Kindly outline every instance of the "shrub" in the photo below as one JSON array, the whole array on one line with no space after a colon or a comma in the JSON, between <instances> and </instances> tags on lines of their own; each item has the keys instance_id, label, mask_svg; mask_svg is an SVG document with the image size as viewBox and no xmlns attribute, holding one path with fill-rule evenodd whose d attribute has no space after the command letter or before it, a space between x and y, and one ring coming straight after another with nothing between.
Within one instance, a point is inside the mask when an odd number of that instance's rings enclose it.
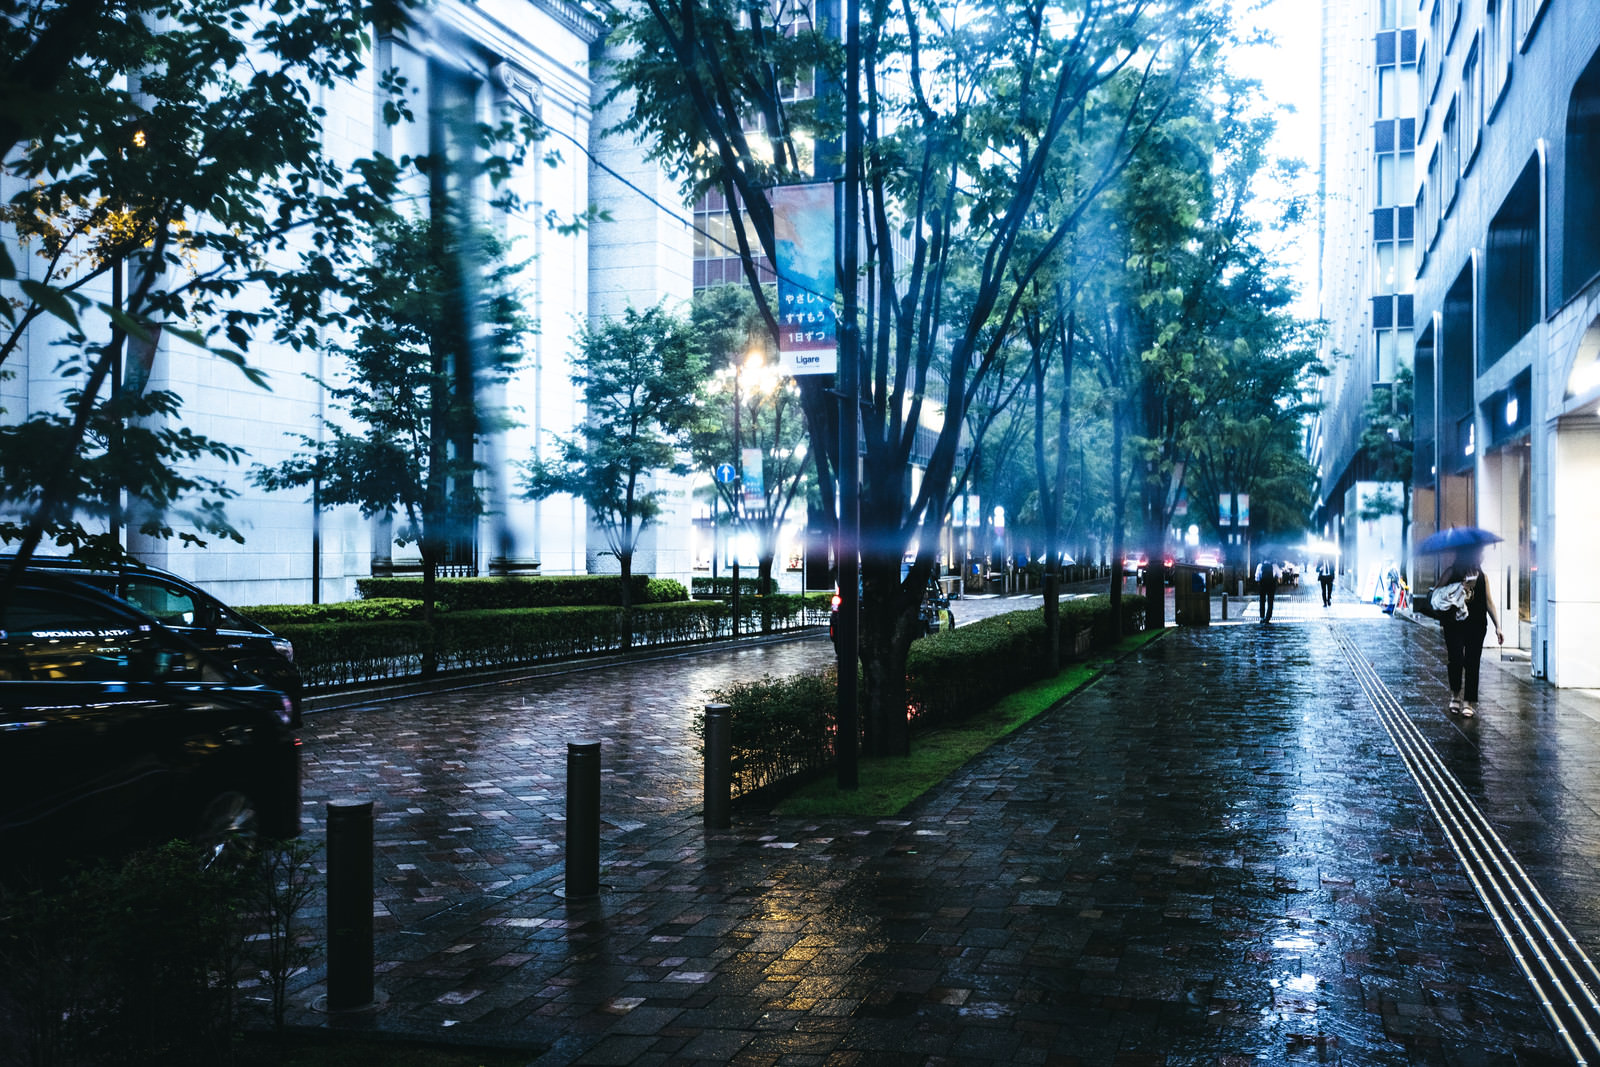
<instances>
[{"instance_id":1,"label":"shrub","mask_svg":"<svg viewBox=\"0 0 1600 1067\"><path fill-rule=\"evenodd\" d=\"M653 578L648 580L645 599L645 603L665 603L689 600L689 592L682 583L673 579L657 579Z\"/></svg>"},{"instance_id":2,"label":"shrub","mask_svg":"<svg viewBox=\"0 0 1600 1067\"><path fill-rule=\"evenodd\" d=\"M691 579L694 596L731 597L733 590L733 578L729 577L705 578L698 577ZM740 598L760 596L759 578L749 578L741 577L739 581ZM777 579L768 579L768 592L777 593Z\"/></svg>"},{"instance_id":3,"label":"shrub","mask_svg":"<svg viewBox=\"0 0 1600 1067\"><path fill-rule=\"evenodd\" d=\"M342 622L388 621L422 619L423 601L396 597L381 598L310 605L264 605L238 609L240 613L272 629L285 625Z\"/></svg>"},{"instance_id":4,"label":"shrub","mask_svg":"<svg viewBox=\"0 0 1600 1067\"><path fill-rule=\"evenodd\" d=\"M435 583L436 601L451 610L572 606L616 606L621 604L620 579L615 576L593 575L576 576L443 578ZM358 579L356 588L364 600L391 596L422 600L423 578L407 577ZM637 604L647 601L648 575L632 575L632 600Z\"/></svg>"},{"instance_id":5,"label":"shrub","mask_svg":"<svg viewBox=\"0 0 1600 1067\"><path fill-rule=\"evenodd\" d=\"M297 664L308 688L315 689L393 679L418 674L431 639L439 670L505 669L552 660L599 654L620 649L621 611L613 606L576 606L572 607L456 610L436 615L431 629L419 620L356 622L294 622L274 626L278 633L295 644ZM632 609L633 646L643 648L691 643L732 635L731 607L723 601L676 601L643 604ZM782 631L822 622L818 607L826 608L825 597L780 596L770 597L774 630ZM752 598L750 607L741 602L741 629L748 633L760 627L761 598Z\"/></svg>"},{"instance_id":6,"label":"shrub","mask_svg":"<svg viewBox=\"0 0 1600 1067\"><path fill-rule=\"evenodd\" d=\"M832 764L834 727L837 698L836 675L831 670L823 675L801 675L784 678L766 677L753 681L736 683L712 692L713 700L730 705L733 794L744 795L795 777L820 772ZM704 712L696 715L695 726L698 735L704 737Z\"/></svg>"}]
</instances>

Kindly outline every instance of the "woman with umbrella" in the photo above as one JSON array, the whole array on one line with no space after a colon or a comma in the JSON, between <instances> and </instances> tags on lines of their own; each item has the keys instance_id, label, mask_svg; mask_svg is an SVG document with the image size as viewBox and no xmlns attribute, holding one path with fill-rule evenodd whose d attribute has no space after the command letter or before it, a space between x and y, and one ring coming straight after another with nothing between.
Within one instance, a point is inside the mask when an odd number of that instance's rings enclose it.
<instances>
[{"instance_id":1,"label":"woman with umbrella","mask_svg":"<svg viewBox=\"0 0 1600 1067\"><path fill-rule=\"evenodd\" d=\"M1419 553L1454 551L1453 561L1442 577L1438 591L1449 593L1450 606L1446 607L1440 620L1447 649L1447 672L1451 693L1449 713L1470 717L1475 714L1474 705L1477 701L1481 655L1489 623L1493 622L1497 641L1502 645L1504 640L1487 581L1481 567L1483 545L1502 540L1498 536L1476 527L1456 527L1436 533L1418 545ZM1459 592L1448 588L1458 584Z\"/></svg>"}]
</instances>

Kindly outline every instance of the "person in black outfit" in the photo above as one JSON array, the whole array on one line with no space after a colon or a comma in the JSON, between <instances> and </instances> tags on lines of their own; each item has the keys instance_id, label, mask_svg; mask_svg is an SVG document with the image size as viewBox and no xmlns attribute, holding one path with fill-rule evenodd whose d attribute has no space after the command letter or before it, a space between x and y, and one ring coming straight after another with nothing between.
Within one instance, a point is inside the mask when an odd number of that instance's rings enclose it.
<instances>
[{"instance_id":1,"label":"person in black outfit","mask_svg":"<svg viewBox=\"0 0 1600 1067\"><path fill-rule=\"evenodd\" d=\"M1447 672L1451 693L1449 712L1467 717L1474 716L1478 695L1481 656L1489 622L1493 623L1498 644L1503 644L1504 639L1485 576L1481 569L1482 548L1476 546L1460 550L1440 581L1441 585L1460 582L1465 590L1466 618L1457 618L1454 611L1447 611L1441 622L1447 653Z\"/></svg>"},{"instance_id":2,"label":"person in black outfit","mask_svg":"<svg viewBox=\"0 0 1600 1067\"><path fill-rule=\"evenodd\" d=\"M1332 597L1335 574L1333 564L1327 560L1321 560L1318 564L1317 573L1319 582L1321 587L1322 601L1324 607L1331 606Z\"/></svg>"},{"instance_id":3,"label":"person in black outfit","mask_svg":"<svg viewBox=\"0 0 1600 1067\"><path fill-rule=\"evenodd\" d=\"M1258 584L1258 613L1262 622L1271 622L1278 582L1277 567L1270 561L1264 561L1257 566L1256 577Z\"/></svg>"}]
</instances>

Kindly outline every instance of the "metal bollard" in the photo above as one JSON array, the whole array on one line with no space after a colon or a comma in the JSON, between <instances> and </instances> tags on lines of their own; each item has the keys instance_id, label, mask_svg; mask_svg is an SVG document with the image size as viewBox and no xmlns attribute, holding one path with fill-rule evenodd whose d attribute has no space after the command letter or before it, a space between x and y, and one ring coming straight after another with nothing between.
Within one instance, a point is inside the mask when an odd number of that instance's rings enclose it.
<instances>
[{"instance_id":1,"label":"metal bollard","mask_svg":"<svg viewBox=\"0 0 1600 1067\"><path fill-rule=\"evenodd\" d=\"M373 870L373 801L331 801L327 803L327 1007L329 1011L351 1011L369 1007L374 1001Z\"/></svg>"},{"instance_id":2,"label":"metal bollard","mask_svg":"<svg viewBox=\"0 0 1600 1067\"><path fill-rule=\"evenodd\" d=\"M599 891L600 756L600 742L568 742L567 776L565 893L568 899L595 896Z\"/></svg>"},{"instance_id":3,"label":"metal bollard","mask_svg":"<svg viewBox=\"0 0 1600 1067\"><path fill-rule=\"evenodd\" d=\"M728 829L731 823L731 709L727 704L714 703L705 705L704 762L703 788L704 792L703 815L705 829Z\"/></svg>"},{"instance_id":4,"label":"metal bollard","mask_svg":"<svg viewBox=\"0 0 1600 1067\"><path fill-rule=\"evenodd\" d=\"M1222 621L1228 621L1229 616L1228 611L1229 598L1226 592L1224 592L1221 598L1222 604L1222 613L1221 617Z\"/></svg>"}]
</instances>

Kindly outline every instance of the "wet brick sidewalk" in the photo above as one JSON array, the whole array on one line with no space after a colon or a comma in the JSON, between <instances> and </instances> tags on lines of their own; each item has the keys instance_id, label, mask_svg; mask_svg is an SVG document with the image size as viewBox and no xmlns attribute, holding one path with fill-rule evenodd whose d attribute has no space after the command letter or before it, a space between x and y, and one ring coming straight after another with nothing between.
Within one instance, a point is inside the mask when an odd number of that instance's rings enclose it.
<instances>
[{"instance_id":1,"label":"wet brick sidewalk","mask_svg":"<svg viewBox=\"0 0 1600 1067\"><path fill-rule=\"evenodd\" d=\"M742 813L731 832L707 836L698 817L699 765L688 723L706 688L734 676L816 667L829 659L825 639L745 649L316 715L307 719L307 813L332 796L373 796L378 813L379 979L388 1007L339 1025L523 1045L534 1063L1521 1064L1569 1063L1342 656L1339 634L1363 653L1517 848L1584 941L1595 945L1596 727L1588 697L1554 691L1486 663L1482 715L1466 723L1443 715L1437 633L1360 606L1281 597L1274 620L1171 632L1062 706L969 764L897 819L813 823ZM602 895L571 904L560 897L565 741L603 742Z\"/></svg>"}]
</instances>

